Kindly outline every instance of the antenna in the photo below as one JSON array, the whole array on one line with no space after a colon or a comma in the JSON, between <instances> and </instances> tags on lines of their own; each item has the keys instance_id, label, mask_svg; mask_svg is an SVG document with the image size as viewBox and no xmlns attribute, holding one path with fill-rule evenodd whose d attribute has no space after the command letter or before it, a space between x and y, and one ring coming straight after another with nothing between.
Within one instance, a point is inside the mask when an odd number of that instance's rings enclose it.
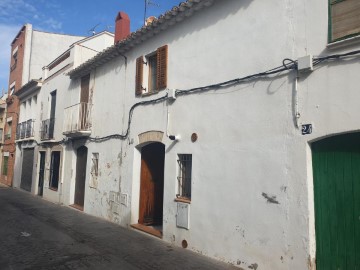
<instances>
[{"instance_id":1,"label":"antenna","mask_svg":"<svg viewBox=\"0 0 360 270\"><path fill-rule=\"evenodd\" d=\"M88 30L88 33L92 33L92 35L95 35L96 33L95 29L97 29L95 28L101 24L99 23L95 25L95 26Z\"/></svg>"},{"instance_id":2,"label":"antenna","mask_svg":"<svg viewBox=\"0 0 360 270\"><path fill-rule=\"evenodd\" d=\"M146 25L147 9L147 7L151 5L152 6L160 7L160 5L156 3L151 0L144 0L145 7L144 10L144 25Z\"/></svg>"}]
</instances>

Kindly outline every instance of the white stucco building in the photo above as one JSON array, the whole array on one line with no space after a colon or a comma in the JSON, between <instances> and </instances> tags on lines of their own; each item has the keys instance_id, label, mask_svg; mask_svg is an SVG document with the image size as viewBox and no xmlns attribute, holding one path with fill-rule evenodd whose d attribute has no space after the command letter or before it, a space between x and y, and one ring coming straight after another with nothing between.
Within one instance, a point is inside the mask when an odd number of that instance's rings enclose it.
<instances>
[{"instance_id":1,"label":"white stucco building","mask_svg":"<svg viewBox=\"0 0 360 270\"><path fill-rule=\"evenodd\" d=\"M43 77L40 97L38 102L40 106L38 117L40 119L38 156L35 158L37 166L37 173L34 178L34 183L41 190L34 192L41 194L45 199L59 203L68 202L67 198L71 183L65 172L66 168L63 164L65 161L64 150L69 147L64 138L63 134L65 126L63 126L64 119L72 120L74 115L84 112L87 115L91 113L90 101L84 106L70 102L77 93L73 82L65 75L70 71L86 61L114 43L114 34L104 31L95 35L80 40L74 43L64 52L43 68ZM69 107L72 114L66 114Z\"/></svg>"},{"instance_id":2,"label":"white stucco building","mask_svg":"<svg viewBox=\"0 0 360 270\"><path fill-rule=\"evenodd\" d=\"M358 90L360 7L355 1L278 1L188 0L134 33L127 33L128 16L123 13L117 14L115 44L102 52L89 55L90 60L75 66L76 45L69 51L71 55L58 66L59 72L45 75L41 92L43 96L41 121L52 120L51 100L56 89L56 103L54 132L43 151L49 173L44 191L45 198L77 207L87 213L158 236L165 241L236 265L241 269L328 269L335 265L341 269L356 269L359 265L359 246L360 150ZM56 179L51 175L57 165ZM341 256L332 250L344 250ZM339 22L338 16L346 18Z\"/></svg>"}]
</instances>

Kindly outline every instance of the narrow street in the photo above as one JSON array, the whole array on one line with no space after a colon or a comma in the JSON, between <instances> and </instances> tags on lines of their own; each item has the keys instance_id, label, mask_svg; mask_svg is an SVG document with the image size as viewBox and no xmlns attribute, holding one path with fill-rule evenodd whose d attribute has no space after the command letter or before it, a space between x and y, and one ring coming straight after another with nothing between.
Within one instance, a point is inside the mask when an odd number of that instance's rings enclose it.
<instances>
[{"instance_id":1,"label":"narrow street","mask_svg":"<svg viewBox=\"0 0 360 270\"><path fill-rule=\"evenodd\" d=\"M126 229L101 219L96 218L66 207L53 204L24 192L0 186L0 270L42 269L46 270L55 269L124 269L128 270L147 269L239 269L232 266L215 261L190 251L172 246L157 239L132 230Z\"/></svg>"}]
</instances>

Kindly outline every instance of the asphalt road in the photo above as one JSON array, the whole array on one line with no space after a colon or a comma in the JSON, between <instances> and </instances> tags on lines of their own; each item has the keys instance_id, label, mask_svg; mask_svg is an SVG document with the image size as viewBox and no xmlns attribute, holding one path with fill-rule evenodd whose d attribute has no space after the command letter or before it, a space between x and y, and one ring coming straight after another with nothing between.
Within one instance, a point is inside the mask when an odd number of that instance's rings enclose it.
<instances>
[{"instance_id":1,"label":"asphalt road","mask_svg":"<svg viewBox=\"0 0 360 270\"><path fill-rule=\"evenodd\" d=\"M90 216L68 207L56 205L22 191L0 187L0 270L20 270L24 269L43 270L59 269L63 270L76 269L132 270L145 269L208 269L240 269L229 265L213 260L190 251L172 246L160 240L129 229L124 228L101 219Z\"/></svg>"}]
</instances>

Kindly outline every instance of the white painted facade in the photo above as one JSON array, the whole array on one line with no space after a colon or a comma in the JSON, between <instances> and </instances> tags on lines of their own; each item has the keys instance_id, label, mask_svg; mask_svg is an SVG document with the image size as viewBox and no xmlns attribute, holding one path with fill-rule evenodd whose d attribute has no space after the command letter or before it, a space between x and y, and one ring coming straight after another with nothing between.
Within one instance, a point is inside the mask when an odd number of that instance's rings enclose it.
<instances>
[{"instance_id":1,"label":"white painted facade","mask_svg":"<svg viewBox=\"0 0 360 270\"><path fill-rule=\"evenodd\" d=\"M25 32L25 37L24 44L20 45L24 47L24 54L22 64L21 86L18 90L33 80L41 81L43 73L42 67L61 53L68 49L70 45L84 38L84 37L45 32L34 30L31 24L27 24L22 28ZM22 167L23 159L23 148L34 149L34 158L37 159L37 144L40 140L39 129L40 131L40 123L39 119L40 113L40 106L37 105L40 95L40 89L35 90L30 88L26 90L30 93L24 93L19 96L20 100L19 120L16 124L23 123L31 119L34 121L34 135L26 138L16 138L16 146L14 172L14 178L13 185L15 188L19 188L21 184ZM38 188L34 180L36 176L36 169L37 162L34 162L31 190L32 194L37 194ZM15 81L10 85L10 89L15 86ZM18 49L17 47L15 51L11 53L14 54Z\"/></svg>"},{"instance_id":2,"label":"white painted facade","mask_svg":"<svg viewBox=\"0 0 360 270\"><path fill-rule=\"evenodd\" d=\"M57 56L53 61L43 68L43 85L41 91L39 120L43 123L51 118L51 105L52 93L56 92L55 119L53 137L40 139L40 145L39 150L46 153L43 197L48 200L58 203L64 203L69 204L68 196L71 184L68 172L72 174L71 170L67 171L65 170L71 166L65 166L66 162L70 162L65 157L64 152L69 147L67 143L62 143L63 137L64 109L72 105L71 101L73 97L78 97L79 93L75 87L73 82L68 78L67 73L98 53L100 51L113 44L113 34L105 31L91 37L88 37L71 45L69 49L62 54ZM51 156L54 151L60 151L59 179L58 188L56 189L49 187L49 183L51 170ZM35 182L39 180L35 177Z\"/></svg>"},{"instance_id":3,"label":"white painted facade","mask_svg":"<svg viewBox=\"0 0 360 270\"><path fill-rule=\"evenodd\" d=\"M31 186L29 191L34 194L38 194L38 185L34 180L37 174L37 158L38 146L37 144L40 140L40 135L38 131L41 129L39 118L40 112L40 107L38 103L40 97L41 86L41 82L37 81L34 86L28 88L20 94L17 94L20 102L19 118L15 142L16 142L15 163L14 178L13 187L18 188L25 188L21 183L23 173L27 174L26 169L23 169L23 162L30 162L28 161L24 161L23 155L25 149L34 151L34 160L32 168Z\"/></svg>"},{"instance_id":4,"label":"white painted facade","mask_svg":"<svg viewBox=\"0 0 360 270\"><path fill-rule=\"evenodd\" d=\"M70 205L74 203L76 164L76 150L83 145L88 147L84 211L127 227L138 222L141 160L141 147L155 140L140 141L141 133L164 135L156 140L165 144L164 188L162 240L181 247L183 239L187 241L189 249L220 260L232 263L243 269L314 269L315 251L314 207L311 150L311 142L330 135L360 130L357 116L360 112L357 79L359 71L358 57L338 62L324 62L311 72L299 73L293 70L216 89L178 96L174 101L169 100L137 107L134 111L127 140L113 139L102 142L92 142L85 138L68 140L62 148L61 187L58 191L44 190L44 198ZM155 99L165 95L167 90L149 96L135 97L136 58L150 54L163 45L168 45L168 68L167 88L184 90L240 78L281 66L286 58L295 60L307 55L321 56L358 50L360 43L344 41L330 47L327 42L328 16L328 1L320 1L238 1L225 0L218 1L173 25L140 42L125 53L109 60L90 72L90 94L92 106L91 138L126 133L129 110L137 102ZM80 78L65 80L65 71L43 83L42 120L49 110L47 101L51 91L57 89L59 100L57 104L55 141L62 140L62 120L63 108L79 103ZM189 208L189 229L177 227L177 154L192 154L192 193ZM99 174L96 178L90 173L93 153L99 154ZM313 124L313 132L308 135L301 135L301 124ZM180 141L171 141L167 135L181 135ZM190 141L193 133L199 135L196 142Z\"/></svg>"},{"instance_id":5,"label":"white painted facade","mask_svg":"<svg viewBox=\"0 0 360 270\"><path fill-rule=\"evenodd\" d=\"M67 50L70 45L84 38L83 36L76 36L54 33L44 32L33 29L31 24L26 24L26 28L25 47L23 67L22 81L22 85L24 85L28 82L33 79L37 79L41 78L42 74L42 67L47 64L51 60L56 58L59 54ZM44 53L46 50L46 54Z\"/></svg>"}]
</instances>

